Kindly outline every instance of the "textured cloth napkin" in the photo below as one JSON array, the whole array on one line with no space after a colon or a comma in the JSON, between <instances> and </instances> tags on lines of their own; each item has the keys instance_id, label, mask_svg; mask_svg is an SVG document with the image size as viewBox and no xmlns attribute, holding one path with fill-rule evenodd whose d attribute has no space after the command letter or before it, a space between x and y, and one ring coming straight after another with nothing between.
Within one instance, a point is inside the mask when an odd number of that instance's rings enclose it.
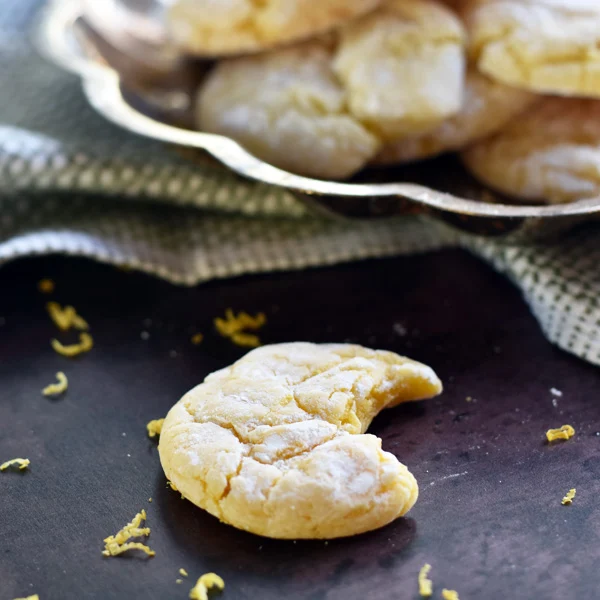
<instances>
[{"instance_id":1,"label":"textured cloth napkin","mask_svg":"<svg viewBox=\"0 0 600 600\"><path fill-rule=\"evenodd\" d=\"M34 254L65 253L138 269L179 284L191 285L217 277L330 264L366 258L419 252L445 247L464 247L477 254L519 286L549 340L584 359L600 365L600 275L600 228L591 226L575 231L554 244L493 241L462 235L424 219L412 218L344 223L312 217L301 203L287 192L242 180L208 163L192 164L165 146L127 133L100 118L86 103L77 79L42 60L30 43L30 31L40 0L1 0L0 5L0 262Z\"/></svg>"}]
</instances>

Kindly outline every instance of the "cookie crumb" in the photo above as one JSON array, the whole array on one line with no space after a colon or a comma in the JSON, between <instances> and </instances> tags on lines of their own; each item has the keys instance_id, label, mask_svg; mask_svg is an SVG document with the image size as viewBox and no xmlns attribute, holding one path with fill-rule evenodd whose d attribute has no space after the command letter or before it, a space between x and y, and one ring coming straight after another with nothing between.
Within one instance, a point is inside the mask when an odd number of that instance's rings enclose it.
<instances>
[{"instance_id":1,"label":"cookie crumb","mask_svg":"<svg viewBox=\"0 0 600 600\"><path fill-rule=\"evenodd\" d=\"M24 598L17 598L13 600L40 600L38 593Z\"/></svg>"},{"instance_id":2,"label":"cookie crumb","mask_svg":"<svg viewBox=\"0 0 600 600\"><path fill-rule=\"evenodd\" d=\"M151 503L152 503L153 500L151 496L149 499L148 497L148 502Z\"/></svg>"},{"instance_id":3,"label":"cookie crumb","mask_svg":"<svg viewBox=\"0 0 600 600\"><path fill-rule=\"evenodd\" d=\"M80 333L80 341L78 344L64 345L57 339L51 339L51 347L60 355L71 358L90 351L93 347L93 338L87 333Z\"/></svg>"},{"instance_id":4,"label":"cookie crumb","mask_svg":"<svg viewBox=\"0 0 600 600\"><path fill-rule=\"evenodd\" d=\"M568 492L563 498L561 502L562 505L568 505L572 504L572 502L576 494L576 488L571 488Z\"/></svg>"},{"instance_id":5,"label":"cookie crumb","mask_svg":"<svg viewBox=\"0 0 600 600\"><path fill-rule=\"evenodd\" d=\"M188 573L184 568L180 568L179 570L179 574L185 577L188 577Z\"/></svg>"},{"instance_id":6,"label":"cookie crumb","mask_svg":"<svg viewBox=\"0 0 600 600\"><path fill-rule=\"evenodd\" d=\"M183 583L183 580L178 578L178 579L175 580L176 584L180 584Z\"/></svg>"},{"instance_id":7,"label":"cookie crumb","mask_svg":"<svg viewBox=\"0 0 600 600\"><path fill-rule=\"evenodd\" d=\"M558 389L553 387L553 388L550 389L550 393L554 396L558 397L562 397L563 395L562 391L558 390Z\"/></svg>"},{"instance_id":8,"label":"cookie crumb","mask_svg":"<svg viewBox=\"0 0 600 600\"><path fill-rule=\"evenodd\" d=\"M12 466L18 466L19 470L23 470L27 468L30 464L30 460L25 458L26 459L20 458L16 458L7 461L0 465L0 471L4 471L8 469Z\"/></svg>"},{"instance_id":9,"label":"cookie crumb","mask_svg":"<svg viewBox=\"0 0 600 600\"><path fill-rule=\"evenodd\" d=\"M110 536L104 539L105 547L102 554L107 557L120 555L130 550L138 549L151 557L156 553L146 545L139 542L134 542L128 541L132 538L143 537L149 536L151 531L149 527L140 527L141 523L147 519L145 510L141 510L133 519L114 536Z\"/></svg>"},{"instance_id":10,"label":"cookie crumb","mask_svg":"<svg viewBox=\"0 0 600 600\"><path fill-rule=\"evenodd\" d=\"M56 372L57 383L50 384L43 389L42 392L44 396L51 396L58 395L63 393L67 390L68 386L68 380L66 376L63 372Z\"/></svg>"},{"instance_id":11,"label":"cookie crumb","mask_svg":"<svg viewBox=\"0 0 600 600\"><path fill-rule=\"evenodd\" d=\"M548 443L556 440L568 440L575 435L575 431L573 427L567 424L568 425L564 425L557 429L551 429L546 432L546 436Z\"/></svg>"},{"instance_id":12,"label":"cookie crumb","mask_svg":"<svg viewBox=\"0 0 600 600\"><path fill-rule=\"evenodd\" d=\"M160 434L165 420L164 417L160 419L152 420L146 426L148 434L148 437L153 438Z\"/></svg>"},{"instance_id":13,"label":"cookie crumb","mask_svg":"<svg viewBox=\"0 0 600 600\"><path fill-rule=\"evenodd\" d=\"M459 597L458 593L454 590L443 589L442 592L442 598L445 600L460 600Z\"/></svg>"},{"instance_id":14,"label":"cookie crumb","mask_svg":"<svg viewBox=\"0 0 600 600\"><path fill-rule=\"evenodd\" d=\"M208 592L210 589L215 588L219 591L223 591L225 584L221 577L214 573L206 573L199 578L195 586L190 591L189 598L192 600L208 600Z\"/></svg>"},{"instance_id":15,"label":"cookie crumb","mask_svg":"<svg viewBox=\"0 0 600 600\"><path fill-rule=\"evenodd\" d=\"M431 569L431 564L425 564L420 570L418 575L419 595L423 597L430 597L432 594L432 580L428 579L428 575Z\"/></svg>"},{"instance_id":16,"label":"cookie crumb","mask_svg":"<svg viewBox=\"0 0 600 600\"><path fill-rule=\"evenodd\" d=\"M41 293L46 294L52 294L55 289L55 284L53 280L48 278L44 278L38 282L38 289Z\"/></svg>"}]
</instances>

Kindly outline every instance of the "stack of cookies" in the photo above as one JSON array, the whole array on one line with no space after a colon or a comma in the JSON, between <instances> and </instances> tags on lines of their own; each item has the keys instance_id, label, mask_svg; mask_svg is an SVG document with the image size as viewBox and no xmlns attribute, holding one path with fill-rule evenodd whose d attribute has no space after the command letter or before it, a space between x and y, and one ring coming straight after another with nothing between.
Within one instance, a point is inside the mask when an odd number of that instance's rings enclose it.
<instances>
[{"instance_id":1,"label":"stack of cookies","mask_svg":"<svg viewBox=\"0 0 600 600\"><path fill-rule=\"evenodd\" d=\"M174 0L169 13L169 28L174 41L191 55L218 59L197 93L197 123L201 130L230 136L263 160L292 172L323 179L344 179L372 164L400 164L424 159L448 152L458 152L467 168L484 183L519 200L558 203L600 195L600 0Z\"/></svg>"}]
</instances>

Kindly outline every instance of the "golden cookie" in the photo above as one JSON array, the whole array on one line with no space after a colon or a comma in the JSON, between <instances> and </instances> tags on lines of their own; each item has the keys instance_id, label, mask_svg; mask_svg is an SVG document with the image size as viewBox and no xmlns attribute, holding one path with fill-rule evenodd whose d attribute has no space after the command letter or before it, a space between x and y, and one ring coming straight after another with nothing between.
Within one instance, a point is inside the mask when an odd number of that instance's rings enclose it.
<instances>
[{"instance_id":1,"label":"golden cookie","mask_svg":"<svg viewBox=\"0 0 600 600\"><path fill-rule=\"evenodd\" d=\"M385 139L394 139L430 129L446 118L458 112L463 100L465 63L463 47L466 41L463 28L457 16L448 8L430 0L387 0L381 8L341 29L339 46L335 55L334 69L347 91L349 109L352 114Z\"/></svg>"},{"instance_id":2,"label":"golden cookie","mask_svg":"<svg viewBox=\"0 0 600 600\"><path fill-rule=\"evenodd\" d=\"M307 38L326 31L375 8L381 0L262 0L229 0L225 1L203 0L175 0L167 16L172 39L179 45L191 53L199 55L221 55L254 52L274 47L278 45Z\"/></svg>"},{"instance_id":3,"label":"golden cookie","mask_svg":"<svg viewBox=\"0 0 600 600\"><path fill-rule=\"evenodd\" d=\"M470 37L471 52L480 70L492 77L507 84L541 92L567 95L600 97L600 2L596 0L473 0L462 10Z\"/></svg>"},{"instance_id":4,"label":"golden cookie","mask_svg":"<svg viewBox=\"0 0 600 600\"><path fill-rule=\"evenodd\" d=\"M380 164L389 164L416 161L449 151L459 150L500 130L509 122L523 112L532 104L539 99L537 95L493 81L480 73L475 69L469 69L467 76L464 105L458 114L446 120L434 130L419 136L410 137L386 144L374 162Z\"/></svg>"},{"instance_id":5,"label":"golden cookie","mask_svg":"<svg viewBox=\"0 0 600 600\"><path fill-rule=\"evenodd\" d=\"M552 203L562 203L600 195L600 100L593 100L558 98L547 98L510 124L498 134L462 152L463 163L483 182L505 193L526 200L537 200Z\"/></svg>"},{"instance_id":6,"label":"golden cookie","mask_svg":"<svg viewBox=\"0 0 600 600\"><path fill-rule=\"evenodd\" d=\"M200 130L226 135L236 140L257 156L270 163L290 171L325 179L345 178L364 167L378 151L382 143L351 115L347 114L345 93L331 70L331 50L324 42L317 41L271 53L221 62L208 77L201 88L198 98L198 120Z\"/></svg>"},{"instance_id":7,"label":"golden cookie","mask_svg":"<svg viewBox=\"0 0 600 600\"><path fill-rule=\"evenodd\" d=\"M186 498L226 523L255 534L282 539L331 538L354 535L386 525L409 510L418 498L418 485L408 470L392 454L382 451L380 438L363 433L380 410L408 401L428 398L441 393L441 382L429 367L386 351L375 351L353 345L291 343L257 348L231 366L208 376L203 383L186 394L169 412L162 428L159 449L165 475Z\"/></svg>"}]
</instances>

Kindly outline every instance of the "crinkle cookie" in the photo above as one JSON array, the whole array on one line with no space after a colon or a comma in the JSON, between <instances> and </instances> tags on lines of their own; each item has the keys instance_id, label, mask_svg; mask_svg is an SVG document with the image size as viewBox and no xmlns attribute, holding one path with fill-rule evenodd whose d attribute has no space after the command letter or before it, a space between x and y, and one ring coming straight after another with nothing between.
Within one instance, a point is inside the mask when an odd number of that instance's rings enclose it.
<instances>
[{"instance_id":1,"label":"crinkle cookie","mask_svg":"<svg viewBox=\"0 0 600 600\"><path fill-rule=\"evenodd\" d=\"M275 165L294 172L325 179L343 179L362 169L380 150L384 138L391 139L433 127L461 107L464 84L461 25L450 10L425 0L389 0L386 6L356 25L345 28L335 36L264 54L221 61L207 77L199 90L197 115L199 128L204 131L226 135L236 140L257 156Z\"/></svg>"},{"instance_id":2,"label":"crinkle cookie","mask_svg":"<svg viewBox=\"0 0 600 600\"><path fill-rule=\"evenodd\" d=\"M175 0L168 12L168 24L172 39L179 45L193 54L210 56L247 53L264 50L282 44L307 38L326 31L377 7L381 0L274 0L218 0Z\"/></svg>"},{"instance_id":3,"label":"crinkle cookie","mask_svg":"<svg viewBox=\"0 0 600 600\"><path fill-rule=\"evenodd\" d=\"M340 40L333 65L335 71L347 92L350 112L384 139L390 140L430 129L460 110L463 100L465 63L464 53L465 35L462 24L452 11L439 3L428 0L387 0L381 8L341 29Z\"/></svg>"},{"instance_id":4,"label":"crinkle cookie","mask_svg":"<svg viewBox=\"0 0 600 600\"><path fill-rule=\"evenodd\" d=\"M408 162L431 157L445 152L459 150L500 130L540 98L535 94L499 83L488 78L474 69L468 69L464 103L460 113L446 120L434 130L419 136L411 137L386 144L374 162L380 164L388 164Z\"/></svg>"},{"instance_id":5,"label":"crinkle cookie","mask_svg":"<svg viewBox=\"0 0 600 600\"><path fill-rule=\"evenodd\" d=\"M600 97L600 0L473 0L462 10L470 37L471 53L481 71L502 82L540 92L562 95Z\"/></svg>"},{"instance_id":6,"label":"crinkle cookie","mask_svg":"<svg viewBox=\"0 0 600 600\"><path fill-rule=\"evenodd\" d=\"M507 194L526 200L545 201L551 203L562 203L600 195L600 100L556 98L546 98L496 135L473 146L461 154L467 167L483 182Z\"/></svg>"},{"instance_id":7,"label":"crinkle cookie","mask_svg":"<svg viewBox=\"0 0 600 600\"><path fill-rule=\"evenodd\" d=\"M281 539L330 538L354 535L386 525L412 508L419 494L416 480L394 455L381 450L381 439L364 433L375 415L385 408L439 394L443 386L431 368L387 351L376 351L353 345L291 343L263 347L251 352L231 366L208 376L203 383L186 394L168 413L161 432L159 453L166 476L186 498L226 523L256 534Z\"/></svg>"},{"instance_id":8,"label":"crinkle cookie","mask_svg":"<svg viewBox=\"0 0 600 600\"><path fill-rule=\"evenodd\" d=\"M255 155L270 163L290 171L327 179L346 178L362 168L379 150L381 142L352 116L347 113L345 93L331 70L331 52L326 42L316 41L307 44L271 53L221 62L208 77L199 92L197 113L200 130L226 135L234 139Z\"/></svg>"}]
</instances>

